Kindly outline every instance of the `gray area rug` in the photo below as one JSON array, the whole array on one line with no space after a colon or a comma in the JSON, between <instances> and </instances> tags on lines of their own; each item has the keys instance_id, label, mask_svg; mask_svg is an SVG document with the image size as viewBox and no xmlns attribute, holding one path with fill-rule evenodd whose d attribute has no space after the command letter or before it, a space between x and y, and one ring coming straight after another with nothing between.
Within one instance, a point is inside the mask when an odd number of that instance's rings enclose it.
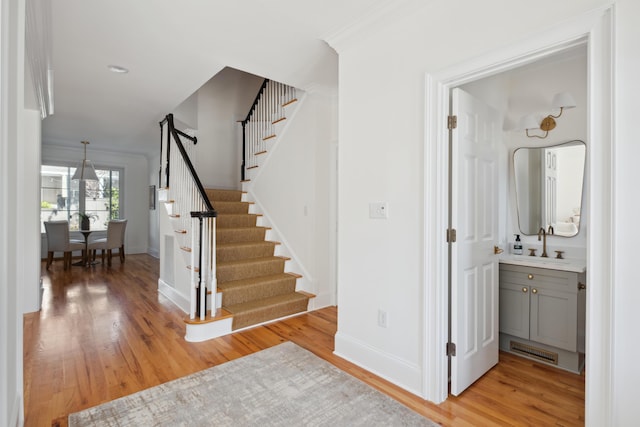
<instances>
[{"instance_id":1,"label":"gray area rug","mask_svg":"<svg viewBox=\"0 0 640 427\"><path fill-rule=\"evenodd\" d=\"M295 344L287 342L279 345L140 392L70 415L68 426L435 426L436 424Z\"/></svg>"}]
</instances>

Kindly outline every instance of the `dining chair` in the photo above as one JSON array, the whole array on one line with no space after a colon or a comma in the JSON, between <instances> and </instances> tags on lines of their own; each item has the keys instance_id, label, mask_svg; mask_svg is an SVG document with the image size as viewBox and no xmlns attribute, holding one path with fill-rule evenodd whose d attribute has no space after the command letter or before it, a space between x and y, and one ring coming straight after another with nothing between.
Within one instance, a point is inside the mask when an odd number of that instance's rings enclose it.
<instances>
[{"instance_id":1,"label":"dining chair","mask_svg":"<svg viewBox=\"0 0 640 427\"><path fill-rule=\"evenodd\" d=\"M127 221L125 218L121 220L109 220L107 227L107 234L106 238L102 238L91 241L88 245L88 249L94 259L96 250L101 250L102 264L104 264L104 259L105 251L107 252L108 266L111 266L112 262L112 250L117 248L121 264L125 261L124 240Z\"/></svg>"},{"instance_id":2,"label":"dining chair","mask_svg":"<svg viewBox=\"0 0 640 427\"><path fill-rule=\"evenodd\" d=\"M72 252L78 250L86 251L86 246L84 242L80 240L70 239L69 232L69 223L65 220L60 221L45 221L44 223L47 239L47 246L48 250L46 268L48 270L53 261L54 252L63 252L63 260L64 270L67 270L71 265Z\"/></svg>"}]
</instances>

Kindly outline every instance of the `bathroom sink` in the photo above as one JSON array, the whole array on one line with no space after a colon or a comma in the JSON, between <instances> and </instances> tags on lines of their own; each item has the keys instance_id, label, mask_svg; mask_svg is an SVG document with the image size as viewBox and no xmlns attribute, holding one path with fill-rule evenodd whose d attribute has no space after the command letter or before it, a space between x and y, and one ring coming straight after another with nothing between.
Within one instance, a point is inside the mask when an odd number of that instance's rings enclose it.
<instances>
[{"instance_id":1,"label":"bathroom sink","mask_svg":"<svg viewBox=\"0 0 640 427\"><path fill-rule=\"evenodd\" d=\"M508 254L503 254L500 258L501 263L534 267L577 272L584 272L586 269L586 262L582 259L570 259L546 258L536 256L532 256Z\"/></svg>"}]
</instances>

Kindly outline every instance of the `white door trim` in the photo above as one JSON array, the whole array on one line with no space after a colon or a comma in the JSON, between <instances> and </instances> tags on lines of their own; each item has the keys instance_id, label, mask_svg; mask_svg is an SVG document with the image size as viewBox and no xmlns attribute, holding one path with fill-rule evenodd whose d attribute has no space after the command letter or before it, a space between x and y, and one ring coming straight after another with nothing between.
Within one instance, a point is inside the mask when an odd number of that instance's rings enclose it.
<instances>
[{"instance_id":1,"label":"white door trim","mask_svg":"<svg viewBox=\"0 0 640 427\"><path fill-rule=\"evenodd\" d=\"M589 93L589 140L593 142L590 146L589 160L589 178L590 226L588 237L587 282L599 284L590 287L587 296L587 320L586 367L587 371L585 413L587 425L610 425L612 401L611 388L611 373L612 309L611 286L613 275L611 255L612 228L612 155L615 142L612 128L613 64L613 6L607 6L582 15L524 41L434 74L427 74L425 78L425 146L424 243L425 253L424 272L424 307L425 335L423 351L423 394L426 399L438 403L447 399L448 377L446 352L448 303L447 298L447 246L445 236L447 225L448 175L448 160L446 118L449 106L449 92L451 88L529 63L577 44L588 42Z\"/></svg>"}]
</instances>

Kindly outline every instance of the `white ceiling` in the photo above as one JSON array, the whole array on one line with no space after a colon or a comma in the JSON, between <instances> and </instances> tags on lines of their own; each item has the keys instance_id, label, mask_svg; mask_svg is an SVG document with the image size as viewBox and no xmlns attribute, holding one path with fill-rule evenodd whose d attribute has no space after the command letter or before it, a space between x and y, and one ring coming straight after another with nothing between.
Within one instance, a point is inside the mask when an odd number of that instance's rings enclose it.
<instances>
[{"instance_id":1,"label":"white ceiling","mask_svg":"<svg viewBox=\"0 0 640 427\"><path fill-rule=\"evenodd\" d=\"M108 1L82 0L57 0L52 3L52 61L54 73L54 114L43 121L43 144L78 146L81 140L89 140L96 149L152 154L159 144L159 121L224 67L228 66L305 89L335 90L337 86L337 55L323 40L346 29L387 6L395 0L328 0L316 1L286 0L237 0L227 1L205 0L112 0ZM127 67L131 72L117 75L106 68L111 64Z\"/></svg>"}]
</instances>

